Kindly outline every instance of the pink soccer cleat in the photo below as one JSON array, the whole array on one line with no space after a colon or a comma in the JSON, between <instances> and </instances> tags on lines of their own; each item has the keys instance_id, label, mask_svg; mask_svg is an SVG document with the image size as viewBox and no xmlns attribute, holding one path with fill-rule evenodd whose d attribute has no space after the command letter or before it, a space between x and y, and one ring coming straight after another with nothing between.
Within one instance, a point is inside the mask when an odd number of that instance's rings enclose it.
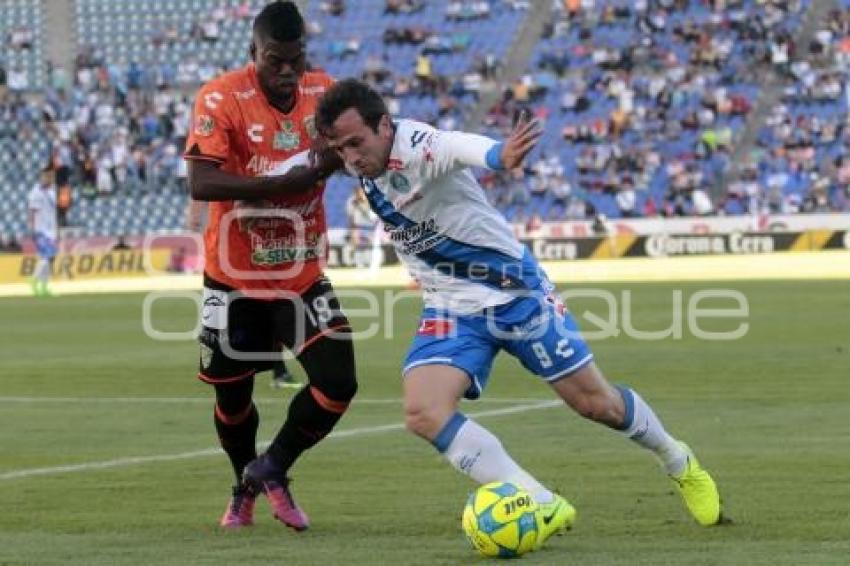
<instances>
[{"instance_id":1,"label":"pink soccer cleat","mask_svg":"<svg viewBox=\"0 0 850 566\"><path fill-rule=\"evenodd\" d=\"M253 514L256 496L256 492L248 486L242 485L238 485L233 487L233 494L226 510L220 521L220 526L224 528L239 528L253 525Z\"/></svg>"},{"instance_id":2,"label":"pink soccer cleat","mask_svg":"<svg viewBox=\"0 0 850 566\"><path fill-rule=\"evenodd\" d=\"M309 526L309 520L306 514L296 503L289 488L290 481L274 463L268 454L264 454L248 464L243 473L243 482L256 492L263 491L272 506L274 517L289 527L297 531L306 530Z\"/></svg>"}]
</instances>

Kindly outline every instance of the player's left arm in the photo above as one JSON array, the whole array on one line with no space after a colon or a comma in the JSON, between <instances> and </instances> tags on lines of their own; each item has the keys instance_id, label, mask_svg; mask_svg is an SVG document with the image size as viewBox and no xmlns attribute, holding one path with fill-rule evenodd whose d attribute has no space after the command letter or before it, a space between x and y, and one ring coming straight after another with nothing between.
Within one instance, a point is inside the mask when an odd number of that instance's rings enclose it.
<instances>
[{"instance_id":1,"label":"player's left arm","mask_svg":"<svg viewBox=\"0 0 850 566\"><path fill-rule=\"evenodd\" d=\"M465 167L477 167L495 170L510 170L519 166L538 141L542 132L539 121L525 118L518 122L511 134L504 142L498 142L488 137L476 134L454 131L437 131L425 140L421 160L424 177L434 178Z\"/></svg>"}]
</instances>

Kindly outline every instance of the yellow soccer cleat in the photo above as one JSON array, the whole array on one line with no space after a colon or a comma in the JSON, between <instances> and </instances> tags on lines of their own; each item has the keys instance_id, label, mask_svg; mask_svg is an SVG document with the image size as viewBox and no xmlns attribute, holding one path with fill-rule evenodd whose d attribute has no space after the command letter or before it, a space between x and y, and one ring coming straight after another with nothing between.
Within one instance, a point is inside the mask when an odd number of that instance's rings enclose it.
<instances>
[{"instance_id":1,"label":"yellow soccer cleat","mask_svg":"<svg viewBox=\"0 0 850 566\"><path fill-rule=\"evenodd\" d=\"M687 464L683 473L678 476L671 476L684 500L687 508L691 514L700 525L705 526L715 525L722 522L721 503L719 493L715 482L706 470L702 468L692 451L685 443L679 443L688 454Z\"/></svg>"},{"instance_id":2,"label":"yellow soccer cleat","mask_svg":"<svg viewBox=\"0 0 850 566\"><path fill-rule=\"evenodd\" d=\"M571 529L575 521L577 513L576 509L564 498L557 494L553 494L554 498L551 503L538 503L537 520L538 532L534 550L541 548L544 543L553 535L557 533L566 531Z\"/></svg>"}]
</instances>

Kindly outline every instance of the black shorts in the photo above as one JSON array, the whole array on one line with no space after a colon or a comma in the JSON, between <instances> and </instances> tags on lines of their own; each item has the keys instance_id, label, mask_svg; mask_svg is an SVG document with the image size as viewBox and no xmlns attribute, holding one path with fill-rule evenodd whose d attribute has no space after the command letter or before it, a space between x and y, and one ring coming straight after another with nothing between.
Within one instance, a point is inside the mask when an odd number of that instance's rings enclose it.
<instances>
[{"instance_id":1,"label":"black shorts","mask_svg":"<svg viewBox=\"0 0 850 566\"><path fill-rule=\"evenodd\" d=\"M318 339L350 339L350 325L340 306L339 301L329 281L322 276L302 296L292 293L292 297L270 300L247 298L239 292L217 282L205 275L200 341L200 363L199 378L209 383L223 383L240 380L257 372L270 369L275 362L282 360L282 346L297 356Z\"/></svg>"}]
</instances>

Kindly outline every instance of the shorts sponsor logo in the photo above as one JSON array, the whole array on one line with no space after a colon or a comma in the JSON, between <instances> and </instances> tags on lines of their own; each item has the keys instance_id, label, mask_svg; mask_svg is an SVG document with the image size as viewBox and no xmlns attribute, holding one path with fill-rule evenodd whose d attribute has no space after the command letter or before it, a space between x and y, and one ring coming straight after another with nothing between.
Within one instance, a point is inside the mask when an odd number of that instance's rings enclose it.
<instances>
[{"instance_id":1,"label":"shorts sponsor logo","mask_svg":"<svg viewBox=\"0 0 850 566\"><path fill-rule=\"evenodd\" d=\"M436 336L445 336L450 334L454 327L454 322L449 319L425 319L421 321L420 326L417 331L417 335Z\"/></svg>"},{"instance_id":2,"label":"shorts sponsor logo","mask_svg":"<svg viewBox=\"0 0 850 566\"><path fill-rule=\"evenodd\" d=\"M205 344L201 343L200 346L200 356L202 367L205 369L209 368L212 360L213 355L213 351L210 347Z\"/></svg>"}]
</instances>

